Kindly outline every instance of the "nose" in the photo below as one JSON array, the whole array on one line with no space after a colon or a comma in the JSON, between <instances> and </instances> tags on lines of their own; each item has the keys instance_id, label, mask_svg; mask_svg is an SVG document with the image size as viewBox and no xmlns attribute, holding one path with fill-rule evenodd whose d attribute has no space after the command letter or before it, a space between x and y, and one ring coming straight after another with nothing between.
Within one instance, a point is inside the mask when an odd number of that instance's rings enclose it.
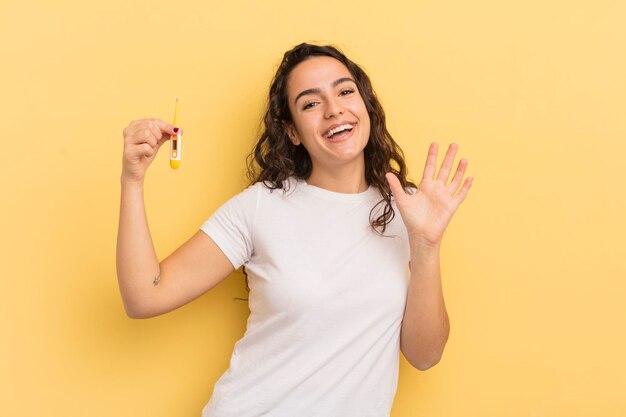
<instances>
[{"instance_id":1,"label":"nose","mask_svg":"<svg viewBox=\"0 0 626 417\"><path fill-rule=\"evenodd\" d=\"M327 105L325 110L325 114L326 118L336 117L343 114L344 110L343 107L336 98L329 98L327 101Z\"/></svg>"}]
</instances>

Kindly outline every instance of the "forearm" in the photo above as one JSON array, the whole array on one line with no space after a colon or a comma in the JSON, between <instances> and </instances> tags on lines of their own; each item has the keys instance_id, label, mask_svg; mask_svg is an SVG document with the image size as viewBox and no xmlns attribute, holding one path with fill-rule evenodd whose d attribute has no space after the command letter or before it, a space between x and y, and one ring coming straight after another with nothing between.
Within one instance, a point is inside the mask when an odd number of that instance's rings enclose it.
<instances>
[{"instance_id":1,"label":"forearm","mask_svg":"<svg viewBox=\"0 0 626 417\"><path fill-rule=\"evenodd\" d=\"M411 243L411 276L401 333L401 349L408 361L415 367L421 370L427 369L435 365L440 359L449 335L449 321L443 295L440 270L440 246L424 245L414 240Z\"/></svg>"},{"instance_id":2,"label":"forearm","mask_svg":"<svg viewBox=\"0 0 626 417\"><path fill-rule=\"evenodd\" d=\"M116 260L118 282L126 310L130 316L134 316L147 297L154 293L155 286L158 282L159 272L159 264L149 230L143 197L143 183L122 181L121 180L121 198Z\"/></svg>"}]
</instances>

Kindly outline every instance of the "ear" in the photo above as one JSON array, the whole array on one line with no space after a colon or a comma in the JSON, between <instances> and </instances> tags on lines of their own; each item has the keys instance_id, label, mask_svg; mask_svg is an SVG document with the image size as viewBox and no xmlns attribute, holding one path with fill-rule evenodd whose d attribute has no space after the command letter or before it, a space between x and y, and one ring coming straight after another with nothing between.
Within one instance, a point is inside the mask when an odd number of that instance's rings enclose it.
<instances>
[{"instance_id":1,"label":"ear","mask_svg":"<svg viewBox=\"0 0 626 417\"><path fill-rule=\"evenodd\" d=\"M294 145L295 146L297 146L301 144L299 137L294 125L291 123L285 123L285 128L288 135L291 141Z\"/></svg>"}]
</instances>

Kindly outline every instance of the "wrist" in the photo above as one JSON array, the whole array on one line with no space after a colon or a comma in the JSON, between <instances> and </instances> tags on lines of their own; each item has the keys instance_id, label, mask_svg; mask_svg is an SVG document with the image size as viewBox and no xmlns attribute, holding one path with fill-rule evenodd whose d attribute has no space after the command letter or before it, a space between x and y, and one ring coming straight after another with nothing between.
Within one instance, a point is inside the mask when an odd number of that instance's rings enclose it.
<instances>
[{"instance_id":1,"label":"wrist","mask_svg":"<svg viewBox=\"0 0 626 417\"><path fill-rule=\"evenodd\" d=\"M127 188L132 188L134 187L143 188L144 182L144 177L140 178L137 178L132 176L125 173L122 173L120 180L122 187Z\"/></svg>"},{"instance_id":2,"label":"wrist","mask_svg":"<svg viewBox=\"0 0 626 417\"><path fill-rule=\"evenodd\" d=\"M418 249L422 251L439 251L441 247L441 240L434 240L428 239L423 236L419 235L409 235L409 241L410 247Z\"/></svg>"}]
</instances>

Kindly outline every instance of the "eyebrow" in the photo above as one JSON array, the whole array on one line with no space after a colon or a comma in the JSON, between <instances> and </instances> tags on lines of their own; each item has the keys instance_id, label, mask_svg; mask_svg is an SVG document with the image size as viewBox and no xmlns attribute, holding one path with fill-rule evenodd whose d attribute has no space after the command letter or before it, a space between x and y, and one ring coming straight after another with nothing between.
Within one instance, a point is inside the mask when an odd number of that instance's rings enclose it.
<instances>
[{"instance_id":1,"label":"eyebrow","mask_svg":"<svg viewBox=\"0 0 626 417\"><path fill-rule=\"evenodd\" d=\"M322 91L318 88L311 88L313 89L308 89L301 92L297 95L294 101L294 104L297 103L298 99L305 95L318 94ZM353 82L355 85L356 83L353 78L347 77L343 77L336 80L332 83L332 87L335 87L340 84L346 82Z\"/></svg>"}]
</instances>

